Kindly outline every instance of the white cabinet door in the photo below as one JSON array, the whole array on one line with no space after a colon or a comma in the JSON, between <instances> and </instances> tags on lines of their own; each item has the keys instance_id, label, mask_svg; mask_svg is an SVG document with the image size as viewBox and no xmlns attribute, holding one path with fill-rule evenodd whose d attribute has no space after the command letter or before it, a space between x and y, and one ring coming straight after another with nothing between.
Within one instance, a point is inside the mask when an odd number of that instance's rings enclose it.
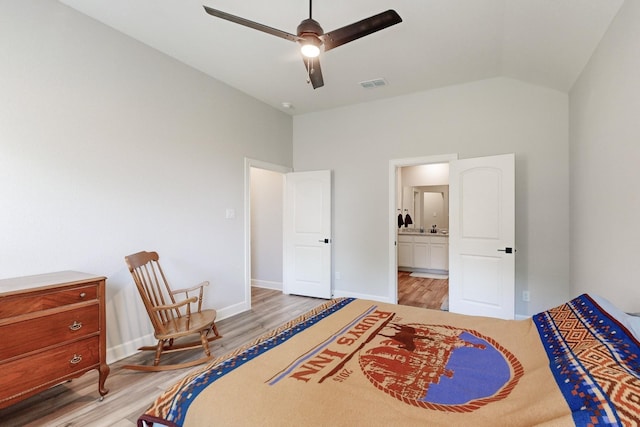
<instances>
[{"instance_id":1,"label":"white cabinet door","mask_svg":"<svg viewBox=\"0 0 640 427\"><path fill-rule=\"evenodd\" d=\"M422 268L426 269L430 268L430 250L429 237L423 236L415 236L414 239L414 256L413 267L418 268Z\"/></svg>"},{"instance_id":2,"label":"white cabinet door","mask_svg":"<svg viewBox=\"0 0 640 427\"><path fill-rule=\"evenodd\" d=\"M398 240L397 248L398 266L401 267L413 267L413 257L414 259L413 250L413 244L412 239L408 241L401 236Z\"/></svg>"},{"instance_id":3,"label":"white cabinet door","mask_svg":"<svg viewBox=\"0 0 640 427\"><path fill-rule=\"evenodd\" d=\"M430 268L437 270L448 270L448 244L444 243L431 243L430 248L430 258L431 264Z\"/></svg>"}]
</instances>

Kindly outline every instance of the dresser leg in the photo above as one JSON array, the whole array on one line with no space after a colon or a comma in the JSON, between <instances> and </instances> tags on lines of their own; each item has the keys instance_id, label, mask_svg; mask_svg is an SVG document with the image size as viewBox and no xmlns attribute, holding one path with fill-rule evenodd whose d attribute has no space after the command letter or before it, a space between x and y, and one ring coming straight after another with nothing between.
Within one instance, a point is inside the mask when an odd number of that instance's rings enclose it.
<instances>
[{"instance_id":1,"label":"dresser leg","mask_svg":"<svg viewBox=\"0 0 640 427\"><path fill-rule=\"evenodd\" d=\"M106 364L100 364L99 371L99 392L101 396L100 400L102 401L104 397L108 392L109 390L105 388L105 382L110 370L109 366L105 363Z\"/></svg>"}]
</instances>

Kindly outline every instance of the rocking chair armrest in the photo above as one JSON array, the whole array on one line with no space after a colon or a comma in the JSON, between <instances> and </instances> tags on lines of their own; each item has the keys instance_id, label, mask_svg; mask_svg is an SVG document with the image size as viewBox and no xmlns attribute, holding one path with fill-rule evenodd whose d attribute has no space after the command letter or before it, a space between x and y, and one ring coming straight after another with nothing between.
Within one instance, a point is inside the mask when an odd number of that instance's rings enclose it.
<instances>
[{"instance_id":1,"label":"rocking chair armrest","mask_svg":"<svg viewBox=\"0 0 640 427\"><path fill-rule=\"evenodd\" d=\"M152 307L152 310L157 311L171 309L176 309L188 304L194 303L198 301L198 298L194 296L194 297L189 298L179 302L172 304L163 305Z\"/></svg>"},{"instance_id":2,"label":"rocking chair armrest","mask_svg":"<svg viewBox=\"0 0 640 427\"><path fill-rule=\"evenodd\" d=\"M204 287L209 285L209 281L203 281L201 283L190 288L187 288L175 290L171 292L172 294L185 293L193 291Z\"/></svg>"}]
</instances>

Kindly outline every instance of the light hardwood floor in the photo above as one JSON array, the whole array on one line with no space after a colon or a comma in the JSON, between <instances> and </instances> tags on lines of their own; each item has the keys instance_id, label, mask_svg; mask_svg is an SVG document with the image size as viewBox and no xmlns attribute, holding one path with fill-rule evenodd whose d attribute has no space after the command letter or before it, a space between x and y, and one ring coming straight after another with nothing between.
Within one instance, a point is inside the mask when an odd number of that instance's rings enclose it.
<instances>
[{"instance_id":1,"label":"light hardwood floor","mask_svg":"<svg viewBox=\"0 0 640 427\"><path fill-rule=\"evenodd\" d=\"M90 372L77 379L61 384L7 408L0 409L0 426L36 426L131 427L135 426L139 417L159 394L189 372L199 367L165 372L146 373L121 369L124 364L139 363L151 357L151 353L138 354L110 365L111 371L105 385L110 391L101 402L97 389L98 371ZM283 294L278 291L253 288L252 303L252 310L217 322L218 329L224 338L211 343L212 354L217 357L229 353L274 328L292 319L325 302L325 300ZM202 354L197 350L171 354L173 363L195 359Z\"/></svg>"},{"instance_id":2,"label":"light hardwood floor","mask_svg":"<svg viewBox=\"0 0 640 427\"><path fill-rule=\"evenodd\" d=\"M32 426L135 427L138 418L159 394L189 372L199 367L165 372L145 373L122 369L125 364L140 363L150 358L150 353L134 355L110 365L111 371L105 384L110 391L100 402L97 387L97 371L90 372L77 379L61 384L7 408L0 409L0 426ZM211 343L212 354L217 357L230 352L282 324L323 303L325 300L283 294L278 291L252 288L252 310L216 323L223 338ZM400 272L398 276L399 304L439 309L448 289L447 280L422 279L410 277L408 273ZM172 363L191 360L200 356L200 351L175 353L168 356Z\"/></svg>"},{"instance_id":3,"label":"light hardwood floor","mask_svg":"<svg viewBox=\"0 0 640 427\"><path fill-rule=\"evenodd\" d=\"M398 271L398 303L402 305L421 307L439 310L444 302L448 302L448 279L432 279L411 277L409 272L402 272Z\"/></svg>"}]
</instances>

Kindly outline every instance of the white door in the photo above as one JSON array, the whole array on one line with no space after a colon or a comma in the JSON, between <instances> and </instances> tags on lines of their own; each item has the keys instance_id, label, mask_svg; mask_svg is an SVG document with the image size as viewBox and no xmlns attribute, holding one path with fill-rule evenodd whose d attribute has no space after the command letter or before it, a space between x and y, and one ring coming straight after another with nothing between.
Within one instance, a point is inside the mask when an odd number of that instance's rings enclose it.
<instances>
[{"instance_id":1,"label":"white door","mask_svg":"<svg viewBox=\"0 0 640 427\"><path fill-rule=\"evenodd\" d=\"M450 247L449 310L458 313L513 319L515 312L515 215L514 154L458 160L450 162Z\"/></svg>"},{"instance_id":2,"label":"white door","mask_svg":"<svg viewBox=\"0 0 640 427\"><path fill-rule=\"evenodd\" d=\"M332 294L331 283L331 172L326 171L288 173L285 177L284 215L284 256L283 289L284 293L324 298L331 298Z\"/></svg>"}]
</instances>

